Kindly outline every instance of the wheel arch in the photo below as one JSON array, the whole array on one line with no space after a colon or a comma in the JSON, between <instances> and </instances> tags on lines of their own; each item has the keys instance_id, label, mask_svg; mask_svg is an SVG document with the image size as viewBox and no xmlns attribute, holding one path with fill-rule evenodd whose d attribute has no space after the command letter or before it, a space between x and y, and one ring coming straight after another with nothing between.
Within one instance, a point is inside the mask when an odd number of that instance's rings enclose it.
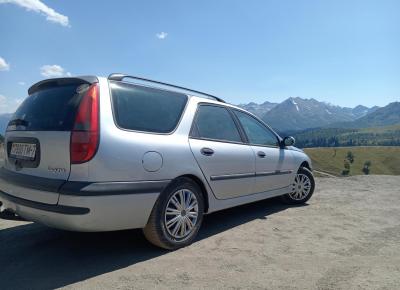
<instances>
[{"instance_id":1,"label":"wheel arch","mask_svg":"<svg viewBox=\"0 0 400 290\"><path fill-rule=\"evenodd\" d=\"M173 179L170 183L170 184L174 182L176 180L180 178L188 178L192 180L194 182L200 187L204 202L204 213L207 213L209 209L209 203L208 192L204 183L200 178L195 175L191 174L184 174L186 175L181 175Z\"/></svg>"},{"instance_id":2,"label":"wheel arch","mask_svg":"<svg viewBox=\"0 0 400 290\"><path fill-rule=\"evenodd\" d=\"M312 169L309 163L310 162L304 161L300 164L300 168L303 167L304 167L310 170L311 172Z\"/></svg>"}]
</instances>

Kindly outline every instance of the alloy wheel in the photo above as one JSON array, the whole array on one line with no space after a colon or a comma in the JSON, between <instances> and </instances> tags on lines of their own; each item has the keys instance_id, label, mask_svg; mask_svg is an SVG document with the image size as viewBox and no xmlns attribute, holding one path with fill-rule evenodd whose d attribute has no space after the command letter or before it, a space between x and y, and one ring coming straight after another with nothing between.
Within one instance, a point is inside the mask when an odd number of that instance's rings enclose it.
<instances>
[{"instance_id":1,"label":"alloy wheel","mask_svg":"<svg viewBox=\"0 0 400 290\"><path fill-rule=\"evenodd\" d=\"M298 201L301 200L305 199L307 197L311 190L311 182L310 178L306 175L301 173L296 175L294 182L292 185L292 192L289 194L291 198Z\"/></svg>"},{"instance_id":2,"label":"alloy wheel","mask_svg":"<svg viewBox=\"0 0 400 290\"><path fill-rule=\"evenodd\" d=\"M199 213L199 208L197 199L195 194L191 191L187 189L181 189L172 194L170 198L167 203L165 211L165 215L164 219L167 232L175 239L180 240L185 238L189 236L193 231L196 225Z\"/></svg>"}]
</instances>

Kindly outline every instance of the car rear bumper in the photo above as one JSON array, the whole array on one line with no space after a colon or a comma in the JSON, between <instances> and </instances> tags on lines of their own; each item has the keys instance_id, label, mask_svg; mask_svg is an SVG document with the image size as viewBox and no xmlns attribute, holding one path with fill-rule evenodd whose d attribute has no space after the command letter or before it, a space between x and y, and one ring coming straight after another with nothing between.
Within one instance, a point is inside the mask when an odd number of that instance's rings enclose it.
<instances>
[{"instance_id":1,"label":"car rear bumper","mask_svg":"<svg viewBox=\"0 0 400 290\"><path fill-rule=\"evenodd\" d=\"M64 182L56 192L53 188L46 188L44 180L40 177L41 189L37 188L37 183L31 182L36 187L34 191L29 187L31 183L26 182L25 178L32 180L32 176L14 173L12 179L4 179L5 175L0 173L0 200L3 204L1 210L9 210L16 213L26 219L53 227L63 229L75 231L108 231L137 228L143 228L146 224L152 209L159 195L169 182L168 180L158 181L128 182L99 182L95 183L81 182ZM40 201L37 197L30 196L30 194L39 194L44 192L48 194L58 194L58 203L49 203ZM9 193L6 189L10 188L15 189ZM24 188L29 194L23 193ZM55 181L50 181L52 187ZM5 169L2 169L3 174Z\"/></svg>"},{"instance_id":2,"label":"car rear bumper","mask_svg":"<svg viewBox=\"0 0 400 290\"><path fill-rule=\"evenodd\" d=\"M86 197L68 196L60 195L60 202L56 205L52 205L36 202L27 201L27 200L13 197L0 191L0 201L3 203L2 208L13 212L28 220L40 223L51 227L74 231L109 231L138 228L143 228L146 224L154 204L158 197L159 193L151 193L113 196L96 196Z\"/></svg>"}]
</instances>

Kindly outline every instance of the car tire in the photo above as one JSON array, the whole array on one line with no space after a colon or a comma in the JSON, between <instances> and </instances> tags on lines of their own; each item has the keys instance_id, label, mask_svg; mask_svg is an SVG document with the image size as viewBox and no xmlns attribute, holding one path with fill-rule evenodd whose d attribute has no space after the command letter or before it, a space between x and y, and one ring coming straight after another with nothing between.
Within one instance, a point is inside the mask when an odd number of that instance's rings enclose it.
<instances>
[{"instance_id":1,"label":"car tire","mask_svg":"<svg viewBox=\"0 0 400 290\"><path fill-rule=\"evenodd\" d=\"M164 249L173 250L190 245L196 237L202 223L204 210L204 202L201 189L198 184L189 178L183 177L177 179L170 184L161 194L154 206L148 221L143 231L147 240L153 244ZM178 231L175 230L178 226Z\"/></svg>"},{"instance_id":2,"label":"car tire","mask_svg":"<svg viewBox=\"0 0 400 290\"><path fill-rule=\"evenodd\" d=\"M303 204L310 199L314 192L315 186L315 182L314 177L312 173L308 168L304 167L300 167L296 175L292 185L292 191L287 194L282 196L283 201L288 204Z\"/></svg>"}]
</instances>

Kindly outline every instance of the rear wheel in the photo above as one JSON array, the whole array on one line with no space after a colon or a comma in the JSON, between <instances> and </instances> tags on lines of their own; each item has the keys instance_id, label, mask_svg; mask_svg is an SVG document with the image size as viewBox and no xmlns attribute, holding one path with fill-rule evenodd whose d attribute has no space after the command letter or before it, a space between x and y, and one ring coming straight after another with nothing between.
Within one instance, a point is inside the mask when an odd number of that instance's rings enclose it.
<instances>
[{"instance_id":1,"label":"rear wheel","mask_svg":"<svg viewBox=\"0 0 400 290\"><path fill-rule=\"evenodd\" d=\"M143 231L147 239L155 245L167 249L177 249L191 244L195 238L202 223L204 207L204 203L200 187L195 182L188 178L179 178L170 185L160 196L153 209L148 222Z\"/></svg>"},{"instance_id":2,"label":"rear wheel","mask_svg":"<svg viewBox=\"0 0 400 290\"><path fill-rule=\"evenodd\" d=\"M313 194L315 187L315 181L312 172L308 168L302 167L298 170L296 175L291 188L291 192L283 196L282 197L283 201L290 204L301 204L306 202L310 199Z\"/></svg>"}]
</instances>

